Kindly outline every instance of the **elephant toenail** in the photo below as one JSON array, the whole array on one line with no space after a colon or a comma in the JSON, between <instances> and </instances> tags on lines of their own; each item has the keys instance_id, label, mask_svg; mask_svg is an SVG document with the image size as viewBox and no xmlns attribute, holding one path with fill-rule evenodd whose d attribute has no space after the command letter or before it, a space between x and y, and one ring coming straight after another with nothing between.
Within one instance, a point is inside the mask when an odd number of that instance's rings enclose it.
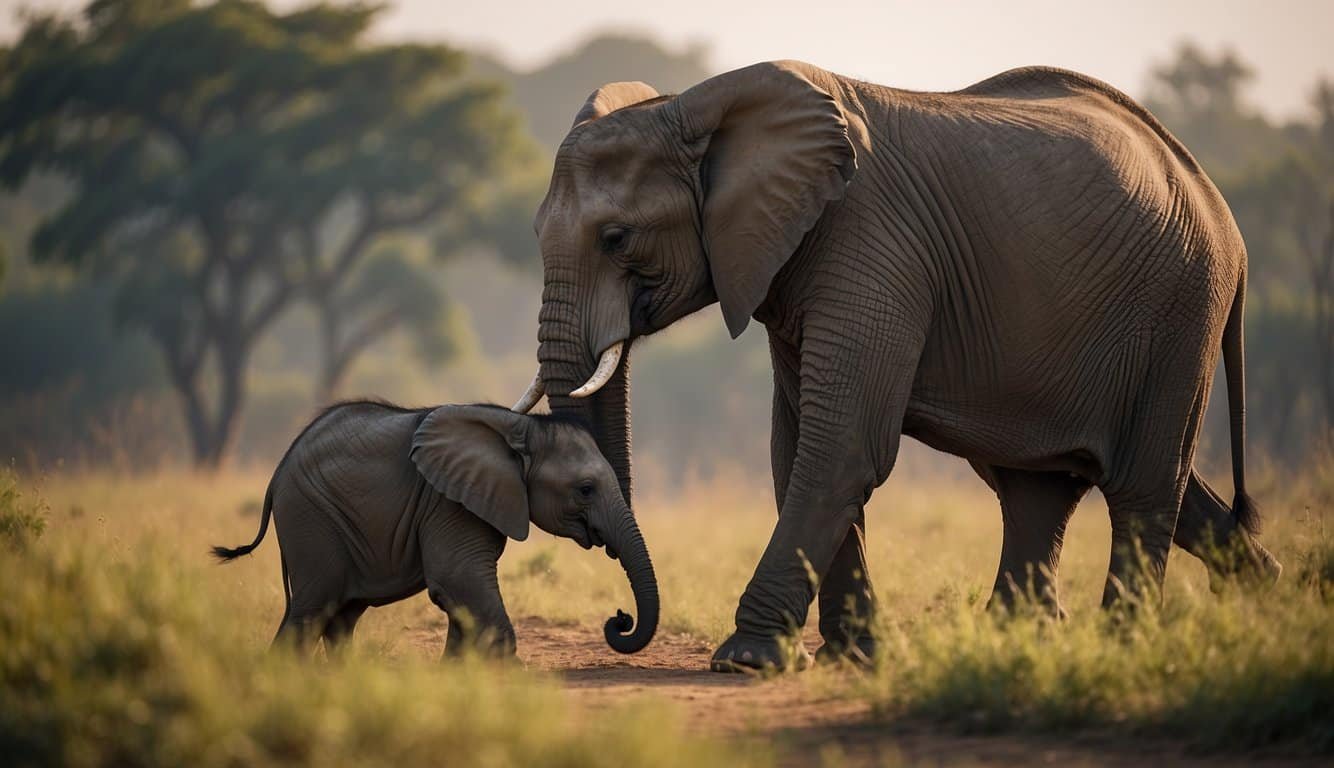
<instances>
[{"instance_id":1,"label":"elephant toenail","mask_svg":"<svg viewBox=\"0 0 1334 768\"><path fill-rule=\"evenodd\" d=\"M744 651L741 657L743 661L748 661L752 660L752 653L749 651Z\"/></svg>"}]
</instances>

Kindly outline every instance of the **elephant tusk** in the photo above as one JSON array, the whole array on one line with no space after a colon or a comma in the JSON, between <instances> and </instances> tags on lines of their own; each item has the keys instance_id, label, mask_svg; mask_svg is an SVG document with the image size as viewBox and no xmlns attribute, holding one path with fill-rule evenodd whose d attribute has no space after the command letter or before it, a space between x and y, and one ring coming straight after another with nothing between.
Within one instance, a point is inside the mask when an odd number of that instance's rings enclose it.
<instances>
[{"instance_id":1,"label":"elephant tusk","mask_svg":"<svg viewBox=\"0 0 1334 768\"><path fill-rule=\"evenodd\" d=\"M542 381L540 371L535 375L533 380L524 394L514 405L511 410L517 413L526 414L540 401L545 392L545 383Z\"/></svg>"},{"instance_id":2,"label":"elephant tusk","mask_svg":"<svg viewBox=\"0 0 1334 768\"><path fill-rule=\"evenodd\" d=\"M616 371L620 361L625 341L621 340L608 347L602 354L598 366L585 384L569 393L571 398L583 398L598 392L607 382Z\"/></svg>"}]
</instances>

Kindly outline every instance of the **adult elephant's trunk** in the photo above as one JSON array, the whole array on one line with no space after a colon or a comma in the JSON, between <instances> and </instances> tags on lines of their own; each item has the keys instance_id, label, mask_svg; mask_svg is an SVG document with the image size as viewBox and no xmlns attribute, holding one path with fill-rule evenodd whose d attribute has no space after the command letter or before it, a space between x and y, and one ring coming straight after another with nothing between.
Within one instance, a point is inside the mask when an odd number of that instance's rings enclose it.
<instances>
[{"instance_id":1,"label":"adult elephant's trunk","mask_svg":"<svg viewBox=\"0 0 1334 768\"><path fill-rule=\"evenodd\" d=\"M636 601L637 621L620 611L604 625L607 643L617 652L634 653L645 647L656 632L659 610L657 582L646 547L631 510L631 429L629 409L629 372L630 342L626 339L614 371L602 386L585 397L571 397L571 393L588 384L597 369L604 350L591 350L574 312L570 283L548 273L543 305L539 317L538 380L518 404L529 408L544 391L553 414L567 414L587 420L600 450L616 473L623 503L607 505L609 519L594 522L624 567Z\"/></svg>"},{"instance_id":2,"label":"adult elephant's trunk","mask_svg":"<svg viewBox=\"0 0 1334 768\"><path fill-rule=\"evenodd\" d=\"M629 407L629 385L630 341L625 343L619 364L609 380L596 392L584 398L570 398L570 393L585 384L595 371L600 350L590 353L572 318L560 317L569 310L567 302L546 300L540 318L538 359L540 366L539 373L552 413L579 416L587 421L592 430L599 448L616 473L625 502L631 505L631 429Z\"/></svg>"},{"instance_id":3,"label":"adult elephant's trunk","mask_svg":"<svg viewBox=\"0 0 1334 768\"><path fill-rule=\"evenodd\" d=\"M552 413L581 413L589 422L599 448L616 473L623 497L628 505L632 503L632 471L631 448L632 437L629 404L629 344L627 344L618 369L598 392L585 398L578 399L557 395L548 397Z\"/></svg>"},{"instance_id":4,"label":"adult elephant's trunk","mask_svg":"<svg viewBox=\"0 0 1334 768\"><path fill-rule=\"evenodd\" d=\"M642 650L654 637L659 617L659 597L655 573L645 544L634 517L627 506L613 505L613 519L599 526L607 534L607 548L616 554L626 573L636 602L637 621L621 611L605 623L604 632L607 643L615 651L628 654Z\"/></svg>"}]
</instances>

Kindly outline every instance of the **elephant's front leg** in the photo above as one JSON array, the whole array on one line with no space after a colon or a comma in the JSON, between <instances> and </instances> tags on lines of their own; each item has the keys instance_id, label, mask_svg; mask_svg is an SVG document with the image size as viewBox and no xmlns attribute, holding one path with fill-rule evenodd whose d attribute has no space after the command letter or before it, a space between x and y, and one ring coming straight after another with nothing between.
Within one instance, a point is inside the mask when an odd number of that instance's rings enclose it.
<instances>
[{"instance_id":1,"label":"elephant's front leg","mask_svg":"<svg viewBox=\"0 0 1334 768\"><path fill-rule=\"evenodd\" d=\"M516 647L514 631L499 590L496 565L505 543L503 535L484 524L451 525L448 521L433 520L424 524L421 533L423 569L430 599L449 616L449 624L445 653L454 656L471 649L488 655L513 656Z\"/></svg>"},{"instance_id":2,"label":"elephant's front leg","mask_svg":"<svg viewBox=\"0 0 1334 768\"><path fill-rule=\"evenodd\" d=\"M831 661L845 656L862 660L874 659L875 648L872 630L875 613L875 601L865 554L864 512L859 511L819 588L819 630L824 643L815 656L821 661ZM799 432L800 360L796 349L771 336L769 340L773 370L773 412L771 438L771 462L778 510L781 514L796 454ZM796 648L799 656L805 649Z\"/></svg>"},{"instance_id":3,"label":"elephant's front leg","mask_svg":"<svg viewBox=\"0 0 1334 768\"><path fill-rule=\"evenodd\" d=\"M446 587L437 579L428 580L428 591L433 602L448 614L449 622L445 652L446 656L458 656L470 650L493 656L513 656L516 648L515 634L498 589L489 579L455 578Z\"/></svg>"},{"instance_id":4,"label":"elephant's front leg","mask_svg":"<svg viewBox=\"0 0 1334 768\"><path fill-rule=\"evenodd\" d=\"M865 568L860 534L849 536L872 490L887 476L896 455L916 354L870 354L847 348L846 334L836 330L825 336L808 332L802 348L796 448L786 482L776 481L776 489L782 501L777 525L755 573L738 605L735 633L716 651L711 666L715 671L735 671L739 668L788 667L802 658L791 654L785 641L803 626L819 584L829 584L828 594L844 603L855 568ZM846 550L851 537L855 553ZM871 605L868 591L862 606Z\"/></svg>"}]
</instances>

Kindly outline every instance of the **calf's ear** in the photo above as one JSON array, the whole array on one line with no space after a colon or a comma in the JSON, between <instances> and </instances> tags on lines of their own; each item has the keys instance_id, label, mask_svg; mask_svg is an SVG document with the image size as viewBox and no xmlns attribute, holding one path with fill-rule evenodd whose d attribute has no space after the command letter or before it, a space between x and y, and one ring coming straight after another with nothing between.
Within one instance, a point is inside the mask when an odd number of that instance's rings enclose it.
<instances>
[{"instance_id":1,"label":"calf's ear","mask_svg":"<svg viewBox=\"0 0 1334 768\"><path fill-rule=\"evenodd\" d=\"M420 424L413 437L410 455L419 472L432 487L451 500L458 503L508 537L521 542L528 537L530 516L524 472L527 450L527 417L504 408L468 405L446 405L433 410Z\"/></svg>"}]
</instances>

